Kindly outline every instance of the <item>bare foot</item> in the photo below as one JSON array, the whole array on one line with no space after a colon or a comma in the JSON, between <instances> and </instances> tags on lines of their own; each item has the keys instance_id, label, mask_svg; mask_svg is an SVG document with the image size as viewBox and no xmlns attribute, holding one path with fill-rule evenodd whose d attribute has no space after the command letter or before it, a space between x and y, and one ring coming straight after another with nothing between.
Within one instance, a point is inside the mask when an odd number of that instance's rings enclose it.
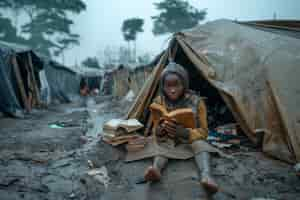
<instances>
[{"instance_id":1,"label":"bare foot","mask_svg":"<svg viewBox=\"0 0 300 200\"><path fill-rule=\"evenodd\" d=\"M146 170L146 171L144 176L145 180L150 181L159 181L161 177L161 175L160 171L152 166L150 167Z\"/></svg>"},{"instance_id":2,"label":"bare foot","mask_svg":"<svg viewBox=\"0 0 300 200\"><path fill-rule=\"evenodd\" d=\"M211 194L216 194L214 193L218 192L219 189L217 184L213 179L209 177L206 177L201 179L201 183L206 190Z\"/></svg>"}]
</instances>

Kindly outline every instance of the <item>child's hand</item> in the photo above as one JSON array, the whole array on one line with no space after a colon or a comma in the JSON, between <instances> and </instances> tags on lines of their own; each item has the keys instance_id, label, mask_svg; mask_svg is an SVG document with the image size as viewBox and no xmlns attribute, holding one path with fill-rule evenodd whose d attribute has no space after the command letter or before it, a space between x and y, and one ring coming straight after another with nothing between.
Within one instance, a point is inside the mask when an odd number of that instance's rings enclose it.
<instances>
[{"instance_id":1,"label":"child's hand","mask_svg":"<svg viewBox=\"0 0 300 200\"><path fill-rule=\"evenodd\" d=\"M164 129L162 125L164 123L160 124L157 126L157 127L155 132L157 136L162 137L165 135L166 135L166 131Z\"/></svg>"},{"instance_id":2,"label":"child's hand","mask_svg":"<svg viewBox=\"0 0 300 200\"><path fill-rule=\"evenodd\" d=\"M173 139L177 138L188 139L189 137L189 130L178 124L177 124L175 120L170 120L172 121L167 120L161 125L163 128L167 133L169 137Z\"/></svg>"},{"instance_id":3,"label":"child's hand","mask_svg":"<svg viewBox=\"0 0 300 200\"><path fill-rule=\"evenodd\" d=\"M165 120L162 124L163 129L166 131L169 137L174 139L176 137L176 133L177 125L175 121L171 120Z\"/></svg>"}]
</instances>

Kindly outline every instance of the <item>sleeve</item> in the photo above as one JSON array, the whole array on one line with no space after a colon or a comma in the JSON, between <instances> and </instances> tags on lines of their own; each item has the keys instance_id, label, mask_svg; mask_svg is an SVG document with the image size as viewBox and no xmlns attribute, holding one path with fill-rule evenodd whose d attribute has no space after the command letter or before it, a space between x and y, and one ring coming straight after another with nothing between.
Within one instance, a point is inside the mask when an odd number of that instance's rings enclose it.
<instances>
[{"instance_id":1,"label":"sleeve","mask_svg":"<svg viewBox=\"0 0 300 200\"><path fill-rule=\"evenodd\" d=\"M191 129L188 130L190 131L189 138L189 142L191 143L197 140L204 140L207 138L208 134L208 130L207 115L207 111L206 106L203 100L200 100L197 107L197 113L196 119L198 120L199 128Z\"/></svg>"},{"instance_id":2,"label":"sleeve","mask_svg":"<svg viewBox=\"0 0 300 200\"><path fill-rule=\"evenodd\" d=\"M147 119L146 127L144 135L147 136L148 136L153 133L153 132L156 128L156 124L155 126L154 123L153 118L151 113L148 120ZM150 105L153 103L163 104L162 103L162 101L160 96L156 96L158 97L155 97Z\"/></svg>"}]
</instances>

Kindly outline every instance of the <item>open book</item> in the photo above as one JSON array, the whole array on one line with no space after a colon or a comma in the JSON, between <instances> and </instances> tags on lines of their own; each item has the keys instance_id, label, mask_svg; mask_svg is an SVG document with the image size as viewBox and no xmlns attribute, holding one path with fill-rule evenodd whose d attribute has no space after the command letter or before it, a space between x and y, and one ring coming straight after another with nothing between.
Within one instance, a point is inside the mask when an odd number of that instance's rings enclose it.
<instances>
[{"instance_id":1,"label":"open book","mask_svg":"<svg viewBox=\"0 0 300 200\"><path fill-rule=\"evenodd\" d=\"M173 111L169 112L161 105L156 103L152 103L150 106L150 110L153 122L156 126L161 120L169 120L174 119L176 122L177 123L185 127L186 128L196 128L196 123L194 114L191 108L183 108L177 109Z\"/></svg>"},{"instance_id":2,"label":"open book","mask_svg":"<svg viewBox=\"0 0 300 200\"><path fill-rule=\"evenodd\" d=\"M107 122L103 125L103 130L106 131L118 131L116 130L121 129L125 131L125 133L130 133L138 130L142 128L143 128L143 124L141 124L138 120L134 119L130 119L126 120L122 119L113 119Z\"/></svg>"},{"instance_id":3,"label":"open book","mask_svg":"<svg viewBox=\"0 0 300 200\"><path fill-rule=\"evenodd\" d=\"M126 120L122 119L113 119L107 122L103 125L103 131L107 133L111 133L115 134L120 131L120 132L127 133L131 133L136 131L142 128L143 128L143 124L141 124L138 120L134 119L130 119Z\"/></svg>"}]
</instances>

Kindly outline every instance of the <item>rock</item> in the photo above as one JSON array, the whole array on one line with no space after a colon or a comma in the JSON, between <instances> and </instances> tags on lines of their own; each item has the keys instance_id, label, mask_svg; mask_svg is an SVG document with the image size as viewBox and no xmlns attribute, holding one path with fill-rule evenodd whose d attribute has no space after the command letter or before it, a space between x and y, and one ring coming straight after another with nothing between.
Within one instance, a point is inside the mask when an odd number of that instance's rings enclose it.
<instances>
[{"instance_id":1,"label":"rock","mask_svg":"<svg viewBox=\"0 0 300 200\"><path fill-rule=\"evenodd\" d=\"M76 195L73 193L72 192L69 196L70 199L72 199L76 198Z\"/></svg>"},{"instance_id":2,"label":"rock","mask_svg":"<svg viewBox=\"0 0 300 200\"><path fill-rule=\"evenodd\" d=\"M86 136L80 136L80 140L81 144L85 144L88 143L89 140L88 139Z\"/></svg>"},{"instance_id":3,"label":"rock","mask_svg":"<svg viewBox=\"0 0 300 200\"><path fill-rule=\"evenodd\" d=\"M87 172L88 175L93 177L96 180L105 186L106 189L108 186L109 181L110 183L110 177L108 176L108 172L106 167L105 166L101 166L103 167L97 169L93 169Z\"/></svg>"}]
</instances>

